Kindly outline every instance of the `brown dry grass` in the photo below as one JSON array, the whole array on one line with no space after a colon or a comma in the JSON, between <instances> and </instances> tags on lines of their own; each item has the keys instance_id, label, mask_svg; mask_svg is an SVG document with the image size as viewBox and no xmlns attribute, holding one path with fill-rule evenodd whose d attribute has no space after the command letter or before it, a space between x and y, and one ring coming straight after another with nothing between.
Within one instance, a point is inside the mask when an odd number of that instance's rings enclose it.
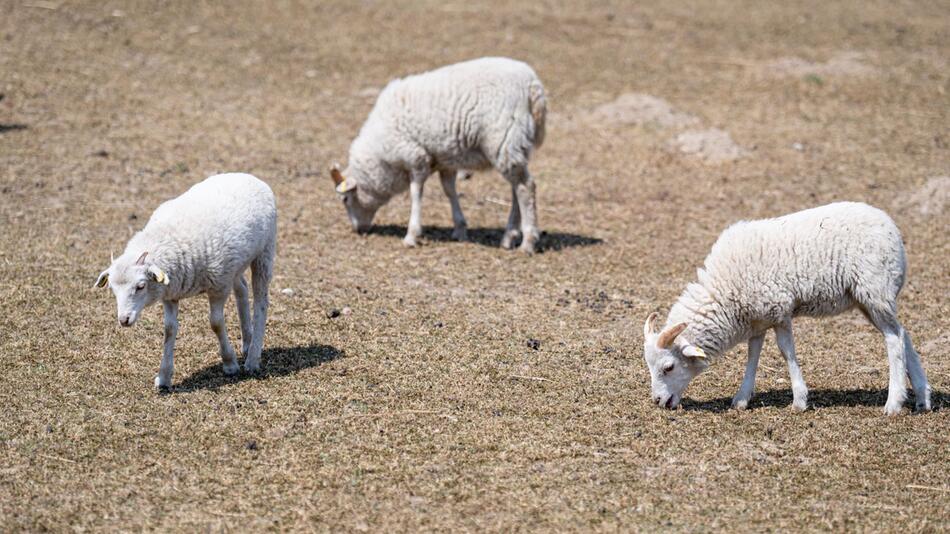
<instances>
[{"instance_id":1,"label":"brown dry grass","mask_svg":"<svg viewBox=\"0 0 950 534\"><path fill-rule=\"evenodd\" d=\"M0 5L0 226L0 530L175 529L464 530L587 529L940 531L950 529L950 359L948 211L924 213L900 199L949 171L950 7L947 2L667 3L641 7L624 2L452 2L205 3L6 2ZM685 408L672 414L651 406L640 344L641 323L650 310L666 310L723 227L736 219L779 214L838 199L864 200L890 210L905 233L912 273L902 299L902 318L918 343L941 410L927 415L884 418L886 363L882 338L856 316L797 323L798 344L815 409L793 414L784 368L770 339L752 411L724 411L740 380L744 357L738 350L691 386ZM546 144L535 160L546 252L530 259L495 248L506 210L489 199L506 197L500 178L482 173L460 187L476 243L448 243L449 209L434 181L427 194L428 245L408 252L399 242L409 211L401 198L378 217L382 230L365 238L351 235L324 169L345 151L372 103L373 90L398 75L485 54L512 55L532 63L548 87L552 111ZM184 304L173 394L158 397L150 386L161 352L160 309L152 309L133 331L117 327L111 295L89 288L96 275L155 206L208 174L229 170L247 170L270 182L280 199L280 247L262 379L222 378L203 300ZM649 93L729 135L749 153L735 162L715 166L668 149L679 130L591 123L591 111L625 93ZM353 314L327 320L325 310L345 305Z\"/></svg>"}]
</instances>

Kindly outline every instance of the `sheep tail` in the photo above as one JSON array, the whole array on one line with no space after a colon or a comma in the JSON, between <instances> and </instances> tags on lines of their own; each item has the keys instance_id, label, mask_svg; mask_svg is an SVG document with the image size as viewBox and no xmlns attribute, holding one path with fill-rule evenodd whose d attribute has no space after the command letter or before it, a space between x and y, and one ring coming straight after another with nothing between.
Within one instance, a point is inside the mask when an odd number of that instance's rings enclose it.
<instances>
[{"instance_id":1,"label":"sheep tail","mask_svg":"<svg viewBox=\"0 0 950 534\"><path fill-rule=\"evenodd\" d=\"M534 80L529 87L529 102L530 112L534 122L534 130L533 143L535 148L540 147L543 143L545 135L545 126L547 110L547 103L544 88L540 81Z\"/></svg>"}]
</instances>

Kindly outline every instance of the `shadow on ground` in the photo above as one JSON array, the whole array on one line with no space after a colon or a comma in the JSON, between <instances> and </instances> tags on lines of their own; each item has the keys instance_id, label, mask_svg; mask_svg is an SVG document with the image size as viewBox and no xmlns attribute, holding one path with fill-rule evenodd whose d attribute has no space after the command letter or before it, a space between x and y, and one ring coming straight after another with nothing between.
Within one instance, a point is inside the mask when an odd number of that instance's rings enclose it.
<instances>
[{"instance_id":1,"label":"shadow on ground","mask_svg":"<svg viewBox=\"0 0 950 534\"><path fill-rule=\"evenodd\" d=\"M556 251L568 248L597 245L603 243L602 239L569 233L551 232L542 232L537 252ZM504 231L500 228L468 228L468 234L469 242L491 247L499 247ZM449 242L455 241L451 236L453 229L449 227L423 227L422 241ZM372 234L393 237L404 238L408 227L399 225L375 225L368 233Z\"/></svg>"},{"instance_id":2,"label":"shadow on ground","mask_svg":"<svg viewBox=\"0 0 950 534\"><path fill-rule=\"evenodd\" d=\"M871 389L825 390L809 390L808 401L809 408L845 407L879 407L883 410L887 395L887 389ZM756 393L749 404L749 409L754 409L770 407L784 408L790 406L792 402L792 389L783 389ZM730 410L732 397L725 397L706 401L697 401L685 398L682 402L683 409L687 411L699 411L722 412ZM932 391L931 396L931 402L933 410L940 410L950 405L950 395L942 392ZM906 408L913 409L915 397L912 390L908 389L908 399L905 403Z\"/></svg>"},{"instance_id":3,"label":"shadow on ground","mask_svg":"<svg viewBox=\"0 0 950 534\"><path fill-rule=\"evenodd\" d=\"M0 134L12 131L26 130L28 127L23 124L15 124L17 123L12 124L0 123Z\"/></svg>"},{"instance_id":4,"label":"shadow on ground","mask_svg":"<svg viewBox=\"0 0 950 534\"><path fill-rule=\"evenodd\" d=\"M172 392L186 392L207 389L213 390L225 385L237 383L249 379L263 379L293 374L305 369L318 366L344 356L344 352L332 346L319 344L309 346L268 348L264 350L262 354L261 372L250 374L242 371L238 374L233 376L224 376L220 362L210 365L188 377L172 388Z\"/></svg>"}]
</instances>

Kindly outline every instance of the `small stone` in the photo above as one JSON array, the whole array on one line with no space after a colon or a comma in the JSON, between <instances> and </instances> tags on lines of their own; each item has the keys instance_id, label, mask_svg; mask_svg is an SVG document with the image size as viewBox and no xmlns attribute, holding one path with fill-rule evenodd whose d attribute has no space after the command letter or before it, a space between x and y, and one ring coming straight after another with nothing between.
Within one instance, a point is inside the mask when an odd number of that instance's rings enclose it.
<instances>
[{"instance_id":1,"label":"small stone","mask_svg":"<svg viewBox=\"0 0 950 534\"><path fill-rule=\"evenodd\" d=\"M252 439L247 441L244 446L247 450L255 451L258 450L258 445L256 441Z\"/></svg>"},{"instance_id":2,"label":"small stone","mask_svg":"<svg viewBox=\"0 0 950 534\"><path fill-rule=\"evenodd\" d=\"M293 296L295 292L292 288L285 288L281 290L281 293L286 296L291 297Z\"/></svg>"},{"instance_id":3,"label":"small stone","mask_svg":"<svg viewBox=\"0 0 950 534\"><path fill-rule=\"evenodd\" d=\"M434 328L443 328L444 326L443 322L439 321L440 322L436 322L434 326L436 327Z\"/></svg>"},{"instance_id":4,"label":"small stone","mask_svg":"<svg viewBox=\"0 0 950 534\"><path fill-rule=\"evenodd\" d=\"M531 338L533 339L527 339L527 346L532 349L535 350L539 350L540 348L541 343L539 340Z\"/></svg>"},{"instance_id":5,"label":"small stone","mask_svg":"<svg viewBox=\"0 0 950 534\"><path fill-rule=\"evenodd\" d=\"M98 157L105 158L109 157L110 153L107 151L103 149L104 150L99 150L93 153L92 155Z\"/></svg>"},{"instance_id":6,"label":"small stone","mask_svg":"<svg viewBox=\"0 0 950 534\"><path fill-rule=\"evenodd\" d=\"M326 314L327 318L334 319L340 316L342 312L338 309L334 308L326 312Z\"/></svg>"},{"instance_id":7,"label":"small stone","mask_svg":"<svg viewBox=\"0 0 950 534\"><path fill-rule=\"evenodd\" d=\"M792 148L797 151L802 152L800 151L804 151L804 147L805 148L803 144L799 142L796 142L792 144Z\"/></svg>"},{"instance_id":8,"label":"small stone","mask_svg":"<svg viewBox=\"0 0 950 534\"><path fill-rule=\"evenodd\" d=\"M350 316L352 314L352 310L350 307L346 306L347 307L343 307L341 311L342 315L346 316Z\"/></svg>"},{"instance_id":9,"label":"small stone","mask_svg":"<svg viewBox=\"0 0 950 534\"><path fill-rule=\"evenodd\" d=\"M138 218L137 214L133 213L129 215L128 220L131 221L136 221Z\"/></svg>"}]
</instances>

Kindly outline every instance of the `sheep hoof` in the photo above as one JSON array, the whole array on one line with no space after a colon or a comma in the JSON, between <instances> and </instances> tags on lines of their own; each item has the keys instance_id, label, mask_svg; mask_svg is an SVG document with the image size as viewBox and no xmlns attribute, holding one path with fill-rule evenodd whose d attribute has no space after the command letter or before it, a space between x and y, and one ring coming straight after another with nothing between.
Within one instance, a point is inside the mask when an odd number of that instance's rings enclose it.
<instances>
[{"instance_id":1,"label":"sheep hoof","mask_svg":"<svg viewBox=\"0 0 950 534\"><path fill-rule=\"evenodd\" d=\"M467 227L463 226L459 226L454 229L451 236L453 240L463 242L468 241Z\"/></svg>"},{"instance_id":2,"label":"sheep hoof","mask_svg":"<svg viewBox=\"0 0 950 534\"><path fill-rule=\"evenodd\" d=\"M170 392L171 384L169 383L165 383L160 376L155 376L154 382L157 393L162 394L166 394Z\"/></svg>"},{"instance_id":3,"label":"sheep hoof","mask_svg":"<svg viewBox=\"0 0 950 534\"><path fill-rule=\"evenodd\" d=\"M749 398L744 398L734 397L731 405L733 409L740 410L745 410L748 408Z\"/></svg>"},{"instance_id":4,"label":"sheep hoof","mask_svg":"<svg viewBox=\"0 0 950 534\"><path fill-rule=\"evenodd\" d=\"M244 365L244 371L247 373L258 373L260 370L260 362L250 362L246 361Z\"/></svg>"},{"instance_id":5,"label":"sheep hoof","mask_svg":"<svg viewBox=\"0 0 950 534\"><path fill-rule=\"evenodd\" d=\"M410 236L406 236L403 241L404 245L405 246L409 248L414 248L418 246L418 240L414 237Z\"/></svg>"},{"instance_id":6,"label":"sheep hoof","mask_svg":"<svg viewBox=\"0 0 950 534\"><path fill-rule=\"evenodd\" d=\"M884 414L888 416L896 416L900 414L902 410L902 403L894 403L888 402L885 406L884 410Z\"/></svg>"},{"instance_id":7,"label":"sheep hoof","mask_svg":"<svg viewBox=\"0 0 950 534\"><path fill-rule=\"evenodd\" d=\"M516 231L506 231L502 239L500 247L506 250L511 250L513 247L515 242L518 238L520 234Z\"/></svg>"},{"instance_id":8,"label":"sheep hoof","mask_svg":"<svg viewBox=\"0 0 950 534\"><path fill-rule=\"evenodd\" d=\"M931 394L931 390L929 386L927 386L924 393L921 395L917 395L915 408L917 412L928 412L932 411Z\"/></svg>"},{"instance_id":9,"label":"sheep hoof","mask_svg":"<svg viewBox=\"0 0 950 534\"><path fill-rule=\"evenodd\" d=\"M234 375L238 373L240 369L240 367L236 360L235 360L230 363L223 363L223 370L224 374L229 376Z\"/></svg>"},{"instance_id":10,"label":"sheep hoof","mask_svg":"<svg viewBox=\"0 0 950 534\"><path fill-rule=\"evenodd\" d=\"M803 399L794 399L792 404L792 408L797 412L803 412L807 410L807 400Z\"/></svg>"},{"instance_id":11,"label":"sheep hoof","mask_svg":"<svg viewBox=\"0 0 950 534\"><path fill-rule=\"evenodd\" d=\"M523 243L519 248L520 252L521 252L527 255L533 255L535 252L535 248L533 244L527 243Z\"/></svg>"}]
</instances>

